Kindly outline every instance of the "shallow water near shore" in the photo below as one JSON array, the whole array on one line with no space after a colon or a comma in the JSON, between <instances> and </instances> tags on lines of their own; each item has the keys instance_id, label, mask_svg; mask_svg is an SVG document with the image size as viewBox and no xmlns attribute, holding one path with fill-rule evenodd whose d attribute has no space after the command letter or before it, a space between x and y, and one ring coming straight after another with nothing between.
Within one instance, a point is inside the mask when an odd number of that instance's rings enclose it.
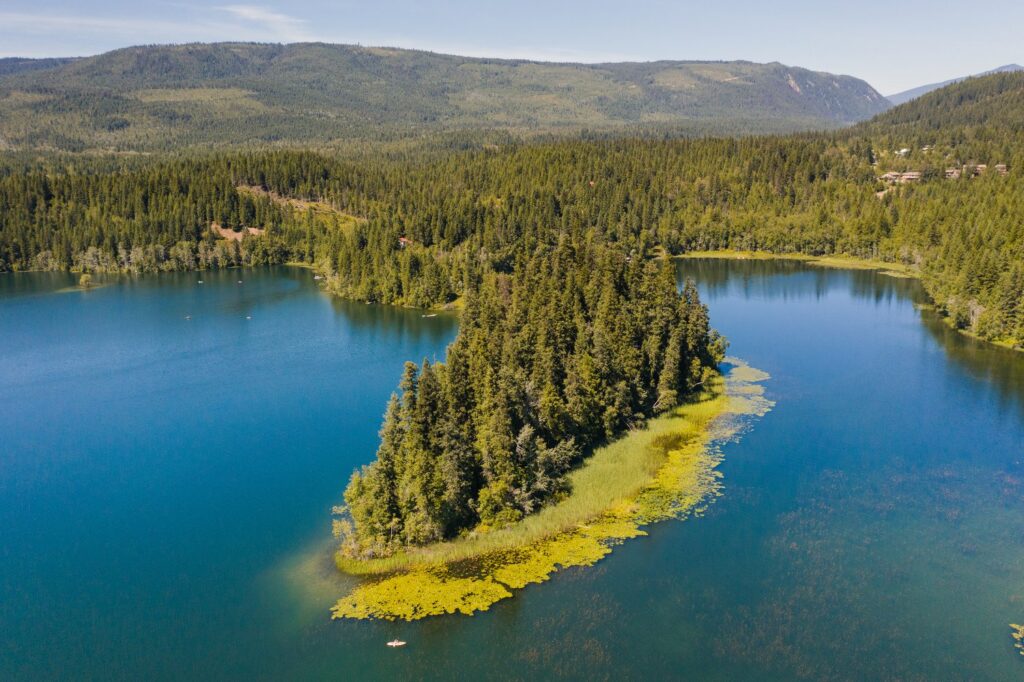
<instances>
[{"instance_id":1,"label":"shallow water near shore","mask_svg":"<svg viewBox=\"0 0 1024 682\"><path fill-rule=\"evenodd\" d=\"M279 268L119 278L96 290L55 294L76 281L71 275L36 273L0 277L0 678L161 679L545 678L854 679L1013 679L1024 675L1024 660L1014 649L1008 623L1024 621L1024 357L960 336L913 304L924 300L918 283L866 271L824 270L796 262L679 261L679 274L693 276L733 354L772 375L765 387L777 406L739 441L722 447L722 495L700 520L659 523L591 568L567 569L476 616L449 616L408 623L330 621L330 606L347 584L330 566L330 514L352 469L372 459L381 414L406 360L440 357L458 328L455 317L333 300L321 293L307 270ZM396 636L409 643L399 651L383 645Z\"/></svg>"}]
</instances>

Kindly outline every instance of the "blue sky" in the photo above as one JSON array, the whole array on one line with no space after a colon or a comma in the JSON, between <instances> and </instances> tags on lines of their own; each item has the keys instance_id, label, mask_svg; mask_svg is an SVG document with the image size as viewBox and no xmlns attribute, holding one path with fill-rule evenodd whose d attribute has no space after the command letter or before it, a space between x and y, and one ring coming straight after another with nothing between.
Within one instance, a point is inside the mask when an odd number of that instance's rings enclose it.
<instances>
[{"instance_id":1,"label":"blue sky","mask_svg":"<svg viewBox=\"0 0 1024 682\"><path fill-rule=\"evenodd\" d=\"M85 56L128 45L229 40L280 42L320 41L417 48L473 56L515 57L563 61L600 61L678 59L745 59L761 62L772 61L861 77L886 94L926 83L986 70L1009 62L1024 63L1024 0L909 0L829 2L825 0L714 0L671 2L663 0L565 0L494 2L486 0L376 0L369 2L306 0L299 2L142 2L82 0L0 0L0 56Z\"/></svg>"}]
</instances>

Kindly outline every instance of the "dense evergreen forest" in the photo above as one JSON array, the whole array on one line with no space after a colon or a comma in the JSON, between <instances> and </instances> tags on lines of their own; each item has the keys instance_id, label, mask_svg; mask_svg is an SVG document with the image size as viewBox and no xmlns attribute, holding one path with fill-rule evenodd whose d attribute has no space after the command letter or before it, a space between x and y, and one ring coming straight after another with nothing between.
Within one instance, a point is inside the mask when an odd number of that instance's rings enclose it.
<instances>
[{"instance_id":1,"label":"dense evergreen forest","mask_svg":"<svg viewBox=\"0 0 1024 682\"><path fill-rule=\"evenodd\" d=\"M555 141L543 144L515 144L419 157L342 159L303 151L236 153L153 160L68 157L10 161L0 170L0 270L65 269L136 272L301 261L321 268L338 294L363 300L421 306L451 303L465 294L471 277L511 268L517 250L546 243L552 234L589 234L637 257L699 249L728 248L819 254L844 253L920 266L928 291L958 325L989 338L1024 340L1022 297L1024 258L1024 74L1003 74L967 81L935 92L849 130L830 134L712 139ZM921 171L921 181L887 186L878 179L885 171ZM945 170L980 165L989 169L947 180ZM225 229L262 228L260 236L243 230L230 239L210 229L213 223Z\"/></svg>"},{"instance_id":2,"label":"dense evergreen forest","mask_svg":"<svg viewBox=\"0 0 1024 682\"><path fill-rule=\"evenodd\" d=\"M463 307L461 331L444 364L409 365L386 415L377 462L354 477L346 496L356 526L347 534L350 551L380 554L398 545L448 538L476 524L507 524L564 493L564 475L593 445L674 404L716 365L723 349L692 286L679 295L663 256L694 250L725 248L860 256L919 267L929 293L957 327L1012 344L1024 343L1024 74L1001 74L952 85L845 131L785 136L695 139L576 139L527 144L513 142L419 155L345 158L308 151L287 150L156 157L8 156L0 169L0 270L54 269L135 273L298 261L319 269L331 291L354 299L425 307L448 304ZM882 180L886 173L911 173L912 179Z\"/></svg>"},{"instance_id":3,"label":"dense evergreen forest","mask_svg":"<svg viewBox=\"0 0 1024 682\"><path fill-rule=\"evenodd\" d=\"M376 461L354 476L344 496L355 526L346 530L342 549L353 555L385 555L397 545L420 544L451 538L470 528L511 524L566 492L564 475L594 445L676 405L721 362L725 343L709 327L708 314L691 282L678 294L673 268L605 247L598 238L563 233L534 248L518 249L507 273L491 271L469 289L458 336L448 350L445 364L407 364L399 396L393 396L386 413Z\"/></svg>"}]
</instances>

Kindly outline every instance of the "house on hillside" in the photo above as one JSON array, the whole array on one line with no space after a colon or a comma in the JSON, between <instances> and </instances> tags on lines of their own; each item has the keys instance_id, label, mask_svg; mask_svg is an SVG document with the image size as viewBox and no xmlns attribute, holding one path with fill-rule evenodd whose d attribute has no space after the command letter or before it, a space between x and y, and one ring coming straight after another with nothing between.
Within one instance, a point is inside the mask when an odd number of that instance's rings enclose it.
<instances>
[{"instance_id":1,"label":"house on hillside","mask_svg":"<svg viewBox=\"0 0 1024 682\"><path fill-rule=\"evenodd\" d=\"M907 172L888 172L879 177L879 180L888 184L907 184L905 183L920 181L924 175L919 171L909 171Z\"/></svg>"},{"instance_id":2,"label":"house on hillside","mask_svg":"<svg viewBox=\"0 0 1024 682\"><path fill-rule=\"evenodd\" d=\"M947 168L944 174L946 179L959 179L962 174L962 170L959 168Z\"/></svg>"},{"instance_id":3,"label":"house on hillside","mask_svg":"<svg viewBox=\"0 0 1024 682\"><path fill-rule=\"evenodd\" d=\"M1004 176L1008 174L1008 169L1006 164L996 164L994 167L997 173Z\"/></svg>"},{"instance_id":4,"label":"house on hillside","mask_svg":"<svg viewBox=\"0 0 1024 682\"><path fill-rule=\"evenodd\" d=\"M411 240L401 235L398 240L400 248L405 248L413 243Z\"/></svg>"}]
</instances>

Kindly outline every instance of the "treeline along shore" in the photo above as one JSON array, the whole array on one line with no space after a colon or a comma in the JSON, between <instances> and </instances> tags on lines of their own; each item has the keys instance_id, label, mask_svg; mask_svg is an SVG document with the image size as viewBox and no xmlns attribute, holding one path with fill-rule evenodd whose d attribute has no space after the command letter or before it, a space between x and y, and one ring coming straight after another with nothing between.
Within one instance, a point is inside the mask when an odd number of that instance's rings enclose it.
<instances>
[{"instance_id":1,"label":"treeline along shore","mask_svg":"<svg viewBox=\"0 0 1024 682\"><path fill-rule=\"evenodd\" d=\"M386 158L341 159L306 151L239 152L170 158L94 159L68 156L6 162L0 171L0 270L69 269L90 272L145 272L299 261L319 267L336 293L354 299L424 307L455 302L488 270L510 272L516 255L567 234L583 234L634 257L717 249L848 256L896 263L920 275L938 308L959 328L1012 346L1024 340L1024 190L1024 74L1002 74L956 84L894 109L852 129L830 133L728 139L565 141ZM945 179L941 169L968 164L1006 170ZM888 187L880 178L888 171L922 171L921 181ZM240 238L222 239L223 230L234 230Z\"/></svg>"},{"instance_id":2,"label":"treeline along shore","mask_svg":"<svg viewBox=\"0 0 1024 682\"><path fill-rule=\"evenodd\" d=\"M67 269L85 272L145 272L297 262L316 267L333 293L358 300L415 306L463 306L462 329L443 364L410 365L386 414L378 460L354 478L346 496L353 526L345 535L349 552L378 554L455 536L471 528L512 523L565 494L564 477L594 445L679 402L716 366L722 347L692 286L679 293L662 256L721 249L872 259L921 276L936 305L957 328L1015 347L1024 342L1024 74L1002 74L951 85L846 131L743 138L567 140L353 160L300 150L237 152L130 159L73 157L7 158L0 172L0 270ZM999 172L976 172L948 178L940 168L999 168ZM914 174L915 182L886 186L886 173Z\"/></svg>"}]
</instances>

